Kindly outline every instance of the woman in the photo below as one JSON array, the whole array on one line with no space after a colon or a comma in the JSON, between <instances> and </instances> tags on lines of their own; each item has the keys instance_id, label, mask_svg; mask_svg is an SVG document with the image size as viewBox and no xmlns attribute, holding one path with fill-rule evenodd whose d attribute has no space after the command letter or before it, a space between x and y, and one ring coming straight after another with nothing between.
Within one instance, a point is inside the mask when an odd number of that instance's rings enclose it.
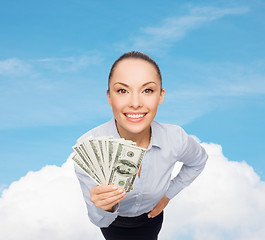
<instances>
[{"instance_id":1,"label":"woman","mask_svg":"<svg viewBox=\"0 0 265 240\"><path fill-rule=\"evenodd\" d=\"M158 66L152 58L143 53L132 51L124 54L114 62L109 75L107 98L113 112L113 119L106 123L87 132L78 141L88 136L112 136L116 138L123 138L134 141L136 145L147 149L146 153L134 184L134 190L126 194L123 189L112 185L97 185L77 167L75 167L76 174L79 180L88 211L88 215L92 223L100 227L104 237L108 240L118 240L137 239L152 240L157 238L163 222L163 210L172 198L176 196L181 190L192 182L202 171L207 160L207 155L204 149L191 137L187 135L181 127L174 125L164 124L154 121L158 107L164 100L165 91L162 87L162 77ZM171 174L177 160L184 163L177 177L171 180Z\"/></svg>"}]
</instances>

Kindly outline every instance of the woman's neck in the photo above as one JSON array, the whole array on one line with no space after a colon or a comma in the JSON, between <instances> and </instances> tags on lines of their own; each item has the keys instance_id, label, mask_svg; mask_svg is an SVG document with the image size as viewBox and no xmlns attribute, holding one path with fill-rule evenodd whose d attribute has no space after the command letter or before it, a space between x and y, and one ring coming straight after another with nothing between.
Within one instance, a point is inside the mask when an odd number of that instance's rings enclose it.
<instances>
[{"instance_id":1,"label":"woman's neck","mask_svg":"<svg viewBox=\"0 0 265 240\"><path fill-rule=\"evenodd\" d=\"M147 148L148 148L149 144L150 144L151 134L151 125L149 129L147 129L144 131L136 134L132 133L126 131L116 123L116 126L119 134L121 138L123 138L127 140L131 140L131 141L135 142L138 147Z\"/></svg>"}]
</instances>

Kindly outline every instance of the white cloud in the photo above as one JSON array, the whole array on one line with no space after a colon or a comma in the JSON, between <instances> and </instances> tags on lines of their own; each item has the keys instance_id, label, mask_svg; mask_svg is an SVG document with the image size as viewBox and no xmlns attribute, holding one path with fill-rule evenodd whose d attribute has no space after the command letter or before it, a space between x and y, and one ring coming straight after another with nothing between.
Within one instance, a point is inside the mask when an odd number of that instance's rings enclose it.
<instances>
[{"instance_id":1,"label":"white cloud","mask_svg":"<svg viewBox=\"0 0 265 240\"><path fill-rule=\"evenodd\" d=\"M35 60L7 59L0 62L0 82L1 80L0 111L2 114L0 121L0 129L4 129L56 125L79 123L91 119L92 111L94 116L100 117L105 116L110 117L106 108L108 108L105 93L107 86L107 80L105 81L103 77L97 77L104 71L96 69L101 61L100 54L96 53L94 55L88 56L85 55L77 57L59 58L50 58ZM93 66L93 73L91 70L88 66ZM105 82L105 87L101 83ZM97 108L93 108L96 104Z\"/></svg>"},{"instance_id":2,"label":"white cloud","mask_svg":"<svg viewBox=\"0 0 265 240\"><path fill-rule=\"evenodd\" d=\"M18 239L22 240L39 239L51 239L55 240L64 239L93 239L100 239L100 233L97 228L90 223L87 217L85 204L82 198L78 182L74 174L72 162L68 161L62 167L52 166L47 166L36 172L30 172L18 181L11 184L8 190L4 190L0 202L0 238L12 240Z\"/></svg>"},{"instance_id":3,"label":"white cloud","mask_svg":"<svg viewBox=\"0 0 265 240\"><path fill-rule=\"evenodd\" d=\"M21 76L32 74L32 66L28 63L17 58L11 58L7 59L0 61L0 75L16 77Z\"/></svg>"},{"instance_id":4,"label":"white cloud","mask_svg":"<svg viewBox=\"0 0 265 240\"><path fill-rule=\"evenodd\" d=\"M99 55L100 54L90 55L91 56L84 55L75 57L73 56L62 58L49 58L29 60L22 60L17 58L13 58L5 59L0 61L0 76L18 77L29 76L35 76L39 73L44 69L60 73L71 72L76 72L89 66L90 65L100 64L103 61Z\"/></svg>"},{"instance_id":5,"label":"white cloud","mask_svg":"<svg viewBox=\"0 0 265 240\"><path fill-rule=\"evenodd\" d=\"M198 179L188 188L170 203L169 209L166 213L166 219L161 239L177 239L181 236L193 236L190 238L196 240L207 239L226 240L224 239L244 240L255 239L259 240L263 239L265 232L263 221L265 214L265 182L260 181L259 177L249 165L245 162L237 162L229 161L223 156L221 146L213 143L210 144L202 143L209 155L209 159L204 171Z\"/></svg>"},{"instance_id":6,"label":"white cloud","mask_svg":"<svg viewBox=\"0 0 265 240\"><path fill-rule=\"evenodd\" d=\"M243 14L249 11L248 7L228 8L202 7L197 7L190 9L190 12L186 15L178 17L173 17L165 18L159 26L151 27L146 27L142 28L140 36L132 38L132 49L139 49L143 51L153 51L159 48L164 47L170 47L173 42L177 42L188 34L192 30L199 27L203 24L210 22L223 17L227 15L236 15Z\"/></svg>"},{"instance_id":7,"label":"white cloud","mask_svg":"<svg viewBox=\"0 0 265 240\"><path fill-rule=\"evenodd\" d=\"M61 73L70 72L75 72L85 68L90 65L99 64L103 60L98 56L88 56L84 55L82 56L76 57L56 58L47 58L35 60L35 62L40 63L41 67L57 72Z\"/></svg>"},{"instance_id":8,"label":"white cloud","mask_svg":"<svg viewBox=\"0 0 265 240\"><path fill-rule=\"evenodd\" d=\"M228 62L224 63L202 63L190 61L175 61L174 63L175 69L171 69L169 75L175 77L172 79L167 78L165 83L166 87L165 101L160 107L160 112L158 118L161 121L171 121L183 125L191 122L195 119L213 110L221 107L225 108L230 107L234 104L236 106L240 106L240 104L244 104L248 101L253 103L260 104L265 94L265 66L264 61L254 61L248 64L247 66Z\"/></svg>"},{"instance_id":9,"label":"white cloud","mask_svg":"<svg viewBox=\"0 0 265 240\"><path fill-rule=\"evenodd\" d=\"M9 186L6 184L0 184L0 197L1 195L3 190L7 188Z\"/></svg>"},{"instance_id":10,"label":"white cloud","mask_svg":"<svg viewBox=\"0 0 265 240\"><path fill-rule=\"evenodd\" d=\"M226 8L207 7L195 7L190 10L191 15L198 16L205 16L210 20L214 20L222 17L226 15L234 15L243 14L249 11L249 8L247 7Z\"/></svg>"},{"instance_id":11,"label":"white cloud","mask_svg":"<svg viewBox=\"0 0 265 240\"><path fill-rule=\"evenodd\" d=\"M265 217L265 184L247 163L229 161L223 156L221 146L214 144L202 143L210 156L205 170L193 184L182 192L170 202L166 210L166 215L160 238L162 240L170 240L184 238L199 240L203 239L220 240L232 239L237 240L259 240L263 239L265 232L263 221ZM3 192L0 202L0 238L12 240L18 239L23 240L39 239L40 240L49 238L54 240L91 239L103 239L99 230L90 223L86 215L86 209L78 182L74 175L72 162L68 161L60 167L54 166L47 166L37 172L30 172L18 181L11 184L9 188ZM179 164L175 170L179 169Z\"/></svg>"}]
</instances>

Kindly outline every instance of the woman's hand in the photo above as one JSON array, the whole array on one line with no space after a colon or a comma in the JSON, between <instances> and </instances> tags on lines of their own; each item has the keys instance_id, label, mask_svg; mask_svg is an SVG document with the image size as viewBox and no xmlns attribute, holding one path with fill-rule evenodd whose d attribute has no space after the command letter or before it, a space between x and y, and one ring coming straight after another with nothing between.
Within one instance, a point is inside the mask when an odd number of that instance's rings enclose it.
<instances>
[{"instance_id":1,"label":"woman's hand","mask_svg":"<svg viewBox=\"0 0 265 240\"><path fill-rule=\"evenodd\" d=\"M96 207L100 208L103 210L112 212L113 210L113 206L118 203L126 197L126 193L124 189L116 187L117 186L111 185L97 185L99 186L94 186L94 187L90 189L90 201L94 203Z\"/></svg>"},{"instance_id":2,"label":"woman's hand","mask_svg":"<svg viewBox=\"0 0 265 240\"><path fill-rule=\"evenodd\" d=\"M148 217L151 218L153 218L160 214L167 205L170 200L165 194L164 196L152 210L148 213Z\"/></svg>"}]
</instances>

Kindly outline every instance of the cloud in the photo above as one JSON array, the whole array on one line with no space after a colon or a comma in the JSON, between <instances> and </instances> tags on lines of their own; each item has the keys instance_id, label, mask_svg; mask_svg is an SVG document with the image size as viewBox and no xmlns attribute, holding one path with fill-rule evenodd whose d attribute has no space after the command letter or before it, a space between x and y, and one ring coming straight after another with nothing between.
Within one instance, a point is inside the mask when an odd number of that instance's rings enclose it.
<instances>
[{"instance_id":1,"label":"cloud","mask_svg":"<svg viewBox=\"0 0 265 240\"><path fill-rule=\"evenodd\" d=\"M0 197L1 195L3 190L7 188L9 186L6 184L0 184Z\"/></svg>"},{"instance_id":2,"label":"cloud","mask_svg":"<svg viewBox=\"0 0 265 240\"><path fill-rule=\"evenodd\" d=\"M100 52L95 51L85 55L62 57L52 57L28 60L24 60L16 58L6 59L0 62L1 91L0 102L0 111L4 114L0 121L0 129L7 129L28 127L77 124L85 122L89 119L96 120L94 116L106 119L111 117L110 113L110 109L106 101L105 90L107 75L102 69L106 69ZM156 48L163 49L163 46L171 46L172 43L178 41L184 37L193 29L207 23L228 15L245 14L249 9L244 7L234 8L225 8L203 7L201 8L191 8L187 14L182 16L167 18L161 21L160 25L145 27L140 30L141 37L133 38L131 42L137 48ZM198 117L213 109L215 105L210 101L213 95L219 87L205 88L206 89L198 88L196 84L187 86L187 89L178 87L167 88L166 100L161 107L161 120L173 119L180 124L184 124L192 121ZM229 84L224 85L229 92L240 95L243 92L251 91L253 89L262 89L260 86L264 83L263 78L260 78L260 83L256 85L252 84L247 85ZM198 76L198 71L191 71L187 65L186 73L194 73ZM191 100L190 95L196 98L196 104ZM207 71L200 75L208 78ZM166 72L176 70L175 65L173 69ZM170 82L177 82L174 78ZM181 89L181 91L174 91L174 89ZM217 74L213 71L214 74L218 76L221 71ZM198 82L203 82L203 77Z\"/></svg>"},{"instance_id":3,"label":"cloud","mask_svg":"<svg viewBox=\"0 0 265 240\"><path fill-rule=\"evenodd\" d=\"M186 15L178 17L173 17L165 18L160 25L153 27L146 27L142 28L140 32L140 36L134 37L131 39L132 45L132 49L139 49L142 51L154 51L158 48L165 47L165 48L170 47L173 43L178 41L185 37L190 31L199 27L204 24L218 19L223 17L227 15L236 15L243 14L249 11L248 7L228 8L204 7L195 7L190 9L189 13Z\"/></svg>"},{"instance_id":4,"label":"cloud","mask_svg":"<svg viewBox=\"0 0 265 240\"><path fill-rule=\"evenodd\" d=\"M193 71L196 72L196 79L201 85L197 84L194 84L198 95L202 94L210 97L213 96L224 96L228 97L249 96L253 96L265 94L265 63L263 58L259 60L255 60L251 62L246 66L241 64L229 62L215 63L203 63L188 61L182 61L179 66ZM202 88L198 92L198 87ZM193 79L195 76L190 75ZM206 91L201 91L203 89Z\"/></svg>"},{"instance_id":5,"label":"cloud","mask_svg":"<svg viewBox=\"0 0 265 240\"><path fill-rule=\"evenodd\" d=\"M191 238L196 240L207 239L226 240L224 239L244 240L253 239L262 240L265 233L263 222L265 215L265 182L262 182L251 166L244 162L236 162L230 161L223 156L221 146L213 143L210 144L202 143L209 155L209 159L204 171L198 179L188 188L170 203L170 211L167 212L162 239L177 239L186 236L192 236Z\"/></svg>"},{"instance_id":6,"label":"cloud","mask_svg":"<svg viewBox=\"0 0 265 240\"><path fill-rule=\"evenodd\" d=\"M254 103L259 104L265 95L265 66L264 61L253 61L247 65L249 66L232 63L202 63L191 61L175 61L174 63L175 69L171 69L169 72L169 76L174 76L174 79L167 79L165 99L164 103L160 106L159 119L161 121L171 121L178 122L178 124L183 125L191 122L195 119L219 107L231 107L233 103L237 106L244 104L248 101Z\"/></svg>"},{"instance_id":7,"label":"cloud","mask_svg":"<svg viewBox=\"0 0 265 240\"><path fill-rule=\"evenodd\" d=\"M43 70L47 70L57 72L59 73L74 72L84 69L89 66L98 64L102 62L102 58L97 54L88 56L84 55L75 57L73 56L62 58L48 58L28 60L22 60L17 58L13 58L5 59L0 61L0 76L17 77L31 76L35 77L38 72L38 77Z\"/></svg>"},{"instance_id":8,"label":"cloud","mask_svg":"<svg viewBox=\"0 0 265 240\"><path fill-rule=\"evenodd\" d=\"M74 174L72 162L68 161L60 167L54 166L47 166L36 172L30 172L18 181L11 184L8 190L4 190L0 202L0 221L1 227L0 234L0 238L12 240L19 239L23 240L38 239L51 239L55 240L64 239L85 239L85 236L90 236L86 239L100 239L100 234L98 229L89 222L86 215L86 208L80 192L79 184ZM14 232L14 226L16 230Z\"/></svg>"},{"instance_id":9,"label":"cloud","mask_svg":"<svg viewBox=\"0 0 265 240\"><path fill-rule=\"evenodd\" d=\"M240 240L259 240L263 239L265 232L263 221L265 217L265 184L247 163L230 161L223 156L221 145L202 143L209 155L209 159L205 169L192 185L183 191L170 202L165 212L165 220L160 236L160 240L170 240L183 238L198 240L204 239L225 240L229 239ZM54 240L91 239L103 239L99 230L90 223L86 215L86 209L78 182L74 174L72 163L69 158L61 167L53 166L47 166L36 172L30 172L18 181L11 184L9 188L3 191L0 201L0 239L18 240L45 239L50 238ZM177 165L174 171L175 175L181 165Z\"/></svg>"},{"instance_id":10,"label":"cloud","mask_svg":"<svg viewBox=\"0 0 265 240\"><path fill-rule=\"evenodd\" d=\"M102 60L97 53L95 55L63 58L50 58L33 60L7 59L0 62L0 82L1 80L0 110L3 114L0 120L0 129L5 129L42 126L66 125L86 121L92 113L92 108L95 116L99 117L109 115L106 113L107 101L105 95L106 86L104 89L101 82L104 78L98 78L97 73L101 72L97 70ZM95 113L94 105L98 106ZM102 98L97 97L102 95Z\"/></svg>"},{"instance_id":11,"label":"cloud","mask_svg":"<svg viewBox=\"0 0 265 240\"><path fill-rule=\"evenodd\" d=\"M75 72L85 68L90 65L99 64L103 60L98 56L88 56L84 55L84 56L75 57L57 58L47 58L35 60L35 62L40 63L43 68L51 70L57 72L61 73L70 72Z\"/></svg>"},{"instance_id":12,"label":"cloud","mask_svg":"<svg viewBox=\"0 0 265 240\"><path fill-rule=\"evenodd\" d=\"M17 58L10 58L8 59L7 59L0 61L0 77L1 75L6 76L16 77L32 74L32 66L28 63L24 61Z\"/></svg>"}]
</instances>

